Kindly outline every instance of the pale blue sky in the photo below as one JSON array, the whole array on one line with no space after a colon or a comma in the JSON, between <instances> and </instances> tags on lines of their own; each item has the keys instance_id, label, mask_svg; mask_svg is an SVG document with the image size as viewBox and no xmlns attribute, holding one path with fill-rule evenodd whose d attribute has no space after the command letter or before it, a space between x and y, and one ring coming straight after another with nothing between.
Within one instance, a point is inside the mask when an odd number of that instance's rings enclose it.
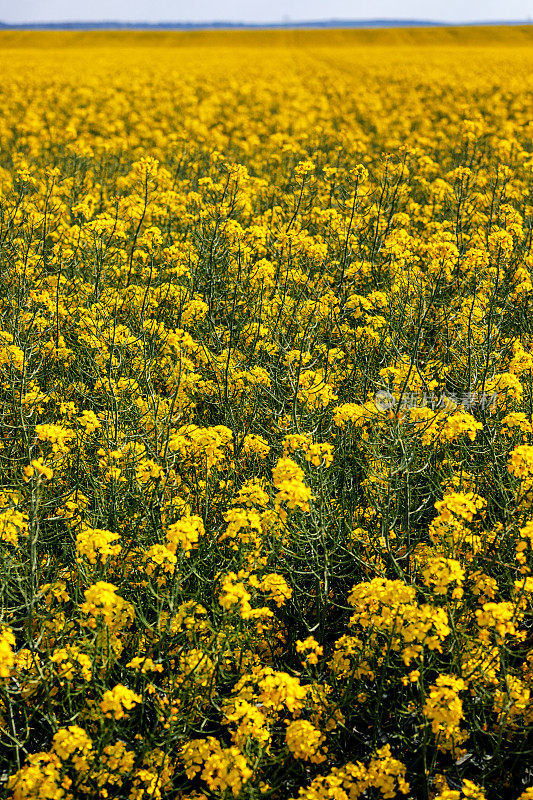
<instances>
[{"instance_id":1,"label":"pale blue sky","mask_svg":"<svg viewBox=\"0 0 533 800\"><path fill-rule=\"evenodd\" d=\"M456 22L490 20L526 20L533 17L533 0L405 0L373 0L369 2L355 0L258 0L251 2L243 0L147 0L19 0L0 0L0 22L82 21L108 20L127 21L176 21L181 22L216 21L273 22L285 20L362 19L376 18L417 19Z\"/></svg>"}]
</instances>

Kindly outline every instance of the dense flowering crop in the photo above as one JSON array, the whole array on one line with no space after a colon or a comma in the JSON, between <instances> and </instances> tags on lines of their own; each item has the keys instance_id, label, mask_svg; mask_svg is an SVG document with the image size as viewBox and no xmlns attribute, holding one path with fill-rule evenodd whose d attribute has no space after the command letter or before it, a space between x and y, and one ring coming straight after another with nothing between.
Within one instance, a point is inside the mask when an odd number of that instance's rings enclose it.
<instances>
[{"instance_id":1,"label":"dense flowering crop","mask_svg":"<svg viewBox=\"0 0 533 800\"><path fill-rule=\"evenodd\" d=\"M16 800L102 798L135 800L420 798L424 800L533 799L531 732L533 728L533 275L532 28L462 30L194 33L0 33L0 190L0 796Z\"/></svg>"}]
</instances>

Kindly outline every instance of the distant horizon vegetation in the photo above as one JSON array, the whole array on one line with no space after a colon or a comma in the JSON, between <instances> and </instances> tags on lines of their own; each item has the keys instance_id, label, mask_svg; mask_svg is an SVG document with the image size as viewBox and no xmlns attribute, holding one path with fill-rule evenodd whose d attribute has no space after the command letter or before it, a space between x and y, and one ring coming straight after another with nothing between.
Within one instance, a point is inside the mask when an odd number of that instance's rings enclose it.
<instances>
[{"instance_id":1,"label":"distant horizon vegetation","mask_svg":"<svg viewBox=\"0 0 533 800\"><path fill-rule=\"evenodd\" d=\"M259 29L351 28L440 27L470 27L532 25L533 21L530 17L525 20L494 20L465 22L453 22L433 20L376 18L378 19L340 19L297 21L285 21L260 23L225 21L197 22L176 22L170 21L156 22L134 21L128 22L108 20L96 21L33 22L15 23L7 23L0 21L0 30L172 30L182 30Z\"/></svg>"}]
</instances>

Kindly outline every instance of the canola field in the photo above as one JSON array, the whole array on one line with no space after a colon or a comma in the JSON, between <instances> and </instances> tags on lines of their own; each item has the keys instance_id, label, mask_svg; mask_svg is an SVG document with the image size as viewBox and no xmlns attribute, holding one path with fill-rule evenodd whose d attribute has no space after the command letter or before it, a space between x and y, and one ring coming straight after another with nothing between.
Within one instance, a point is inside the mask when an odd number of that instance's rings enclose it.
<instances>
[{"instance_id":1,"label":"canola field","mask_svg":"<svg viewBox=\"0 0 533 800\"><path fill-rule=\"evenodd\" d=\"M0 797L15 800L230 800L395 800L531 800L533 796L533 265L533 27L479 29L172 33L0 33Z\"/></svg>"}]
</instances>

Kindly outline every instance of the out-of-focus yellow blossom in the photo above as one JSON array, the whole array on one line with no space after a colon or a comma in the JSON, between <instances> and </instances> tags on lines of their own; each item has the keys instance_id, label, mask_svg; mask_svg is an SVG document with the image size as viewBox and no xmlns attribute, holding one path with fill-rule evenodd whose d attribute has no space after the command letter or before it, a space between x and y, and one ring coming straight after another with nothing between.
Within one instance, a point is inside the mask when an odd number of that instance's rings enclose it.
<instances>
[{"instance_id":1,"label":"out-of-focus yellow blossom","mask_svg":"<svg viewBox=\"0 0 533 800\"><path fill-rule=\"evenodd\" d=\"M529 478L533 476L533 446L525 444L527 445L518 445L511 453L508 466L508 470L516 477L521 478Z\"/></svg>"},{"instance_id":2,"label":"out-of-focus yellow blossom","mask_svg":"<svg viewBox=\"0 0 533 800\"><path fill-rule=\"evenodd\" d=\"M97 430L97 429L101 428L101 424L94 411L89 409L83 411L80 417L77 418L79 425L84 429L85 433L90 434Z\"/></svg>"},{"instance_id":3,"label":"out-of-focus yellow blossom","mask_svg":"<svg viewBox=\"0 0 533 800\"><path fill-rule=\"evenodd\" d=\"M15 654L13 651L13 647L15 644L15 637L11 629L5 625L0 630L0 677L7 678L10 674L12 668L15 663Z\"/></svg>"},{"instance_id":4,"label":"out-of-focus yellow blossom","mask_svg":"<svg viewBox=\"0 0 533 800\"><path fill-rule=\"evenodd\" d=\"M477 609L475 613L478 626L480 627L480 638L488 644L489 640L489 632L492 628L497 635L498 639L502 639L508 635L512 637L519 635L516 625L522 618L522 614L517 610L515 605L511 602L488 602L483 604L482 609Z\"/></svg>"},{"instance_id":5,"label":"out-of-focus yellow blossom","mask_svg":"<svg viewBox=\"0 0 533 800\"><path fill-rule=\"evenodd\" d=\"M465 577L465 572L457 560L440 557L429 558L425 568L422 571L424 581L428 586L432 586L437 594L446 594L451 584L457 584L452 588L451 595L453 599L460 599L463 595L462 585Z\"/></svg>"},{"instance_id":6,"label":"out-of-focus yellow blossom","mask_svg":"<svg viewBox=\"0 0 533 800\"><path fill-rule=\"evenodd\" d=\"M483 789L468 779L463 780L461 789L457 790L446 788L439 789L438 793L435 797L435 800L486 800L486 795ZM520 797L524 800L523 795Z\"/></svg>"},{"instance_id":7,"label":"out-of-focus yellow blossom","mask_svg":"<svg viewBox=\"0 0 533 800\"><path fill-rule=\"evenodd\" d=\"M34 475L36 472L39 477L42 476L48 480L51 480L54 474L53 470L43 462L42 458L37 459L32 459L31 464L23 468L24 477L24 481L29 481Z\"/></svg>"},{"instance_id":8,"label":"out-of-focus yellow blossom","mask_svg":"<svg viewBox=\"0 0 533 800\"><path fill-rule=\"evenodd\" d=\"M314 763L323 763L326 759L325 752L320 750L325 738L309 721L300 719L292 721L288 724L285 736L285 740L288 748L295 758L300 760L307 761Z\"/></svg>"},{"instance_id":9,"label":"out-of-focus yellow blossom","mask_svg":"<svg viewBox=\"0 0 533 800\"><path fill-rule=\"evenodd\" d=\"M163 665L154 663L152 659L148 657L137 656L127 663L126 667L134 669L138 671L143 674L150 671L161 672L163 671Z\"/></svg>"},{"instance_id":10,"label":"out-of-focus yellow blossom","mask_svg":"<svg viewBox=\"0 0 533 800\"><path fill-rule=\"evenodd\" d=\"M69 789L72 783L71 779L62 777L62 760L54 753L39 752L28 756L25 765L9 777L8 788L12 793L13 800L37 800L45 797L51 800L64 800L66 794L65 790Z\"/></svg>"},{"instance_id":11,"label":"out-of-focus yellow blossom","mask_svg":"<svg viewBox=\"0 0 533 800\"><path fill-rule=\"evenodd\" d=\"M59 757L63 762L71 760L74 767L78 772L82 773L87 771L89 763L93 756L92 752L93 748L92 741L84 729L77 726L73 725L66 728L61 729L53 736L52 743L52 749Z\"/></svg>"},{"instance_id":12,"label":"out-of-focus yellow blossom","mask_svg":"<svg viewBox=\"0 0 533 800\"><path fill-rule=\"evenodd\" d=\"M296 645L296 652L304 655L303 665L307 663L315 665L318 663L318 658L323 655L323 647L319 645L315 638L312 635L303 640L297 640Z\"/></svg>"},{"instance_id":13,"label":"out-of-focus yellow blossom","mask_svg":"<svg viewBox=\"0 0 533 800\"><path fill-rule=\"evenodd\" d=\"M28 515L16 507L12 508L8 508L4 507L0 507L0 540L16 546L20 535L24 536L28 536Z\"/></svg>"}]
</instances>

